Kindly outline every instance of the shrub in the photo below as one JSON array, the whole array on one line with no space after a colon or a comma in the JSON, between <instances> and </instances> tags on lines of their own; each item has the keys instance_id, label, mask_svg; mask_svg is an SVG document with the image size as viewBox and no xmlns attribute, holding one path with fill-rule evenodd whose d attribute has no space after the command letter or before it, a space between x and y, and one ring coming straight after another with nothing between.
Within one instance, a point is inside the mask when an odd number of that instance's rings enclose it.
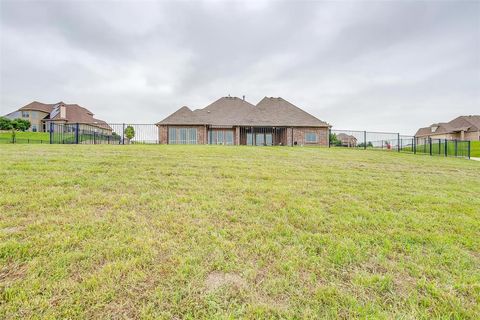
<instances>
[{"instance_id":1,"label":"shrub","mask_svg":"<svg viewBox=\"0 0 480 320\"><path fill-rule=\"evenodd\" d=\"M9 130L13 129L12 122L11 120L5 117L0 117L0 130Z\"/></svg>"},{"instance_id":2,"label":"shrub","mask_svg":"<svg viewBox=\"0 0 480 320\"><path fill-rule=\"evenodd\" d=\"M30 128L31 124L30 121L18 118L11 121L12 128L19 131L26 131Z\"/></svg>"}]
</instances>

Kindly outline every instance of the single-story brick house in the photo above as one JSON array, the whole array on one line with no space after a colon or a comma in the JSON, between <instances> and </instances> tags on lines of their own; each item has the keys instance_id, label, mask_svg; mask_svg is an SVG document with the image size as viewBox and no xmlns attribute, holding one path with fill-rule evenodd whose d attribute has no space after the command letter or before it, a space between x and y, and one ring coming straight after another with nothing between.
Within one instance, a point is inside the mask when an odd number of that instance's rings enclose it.
<instances>
[{"instance_id":1,"label":"single-story brick house","mask_svg":"<svg viewBox=\"0 0 480 320\"><path fill-rule=\"evenodd\" d=\"M340 141L342 146L351 147L356 147L357 145L357 138L352 135L349 135L344 133L340 133L336 135L338 140Z\"/></svg>"},{"instance_id":2,"label":"single-story brick house","mask_svg":"<svg viewBox=\"0 0 480 320\"><path fill-rule=\"evenodd\" d=\"M290 146L297 145L328 146L328 140L330 125L308 113L282 98L265 97L256 106L240 98L227 96L221 98L202 109L192 110L185 106L181 108L163 120L156 124L159 128L159 140L161 144L211 144L234 145L286 145Z\"/></svg>"},{"instance_id":3,"label":"single-story brick house","mask_svg":"<svg viewBox=\"0 0 480 320\"><path fill-rule=\"evenodd\" d=\"M50 124L57 124L78 123L80 129L88 128L90 131L93 127L96 132L103 134L112 134L112 129L105 121L94 118L94 114L89 110L76 104L65 104L64 102L60 102L53 104L47 104L35 101L34 101L4 116L7 118L12 119L19 118L29 120L31 124L29 131L38 132L49 132Z\"/></svg>"},{"instance_id":4,"label":"single-story brick house","mask_svg":"<svg viewBox=\"0 0 480 320\"><path fill-rule=\"evenodd\" d=\"M480 140L480 115L471 115L467 116L460 116L446 123L437 123L433 124L428 127L421 128L416 132L415 137L418 144L421 144L423 140L431 138L432 139L466 140L476 141Z\"/></svg>"}]
</instances>

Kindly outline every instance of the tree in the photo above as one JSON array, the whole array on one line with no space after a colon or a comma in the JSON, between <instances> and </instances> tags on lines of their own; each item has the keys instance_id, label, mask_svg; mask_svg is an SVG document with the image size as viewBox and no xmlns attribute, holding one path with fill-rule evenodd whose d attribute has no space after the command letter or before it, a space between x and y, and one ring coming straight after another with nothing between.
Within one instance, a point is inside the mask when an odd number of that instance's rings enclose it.
<instances>
[{"instance_id":1,"label":"tree","mask_svg":"<svg viewBox=\"0 0 480 320\"><path fill-rule=\"evenodd\" d=\"M329 136L330 141L330 145L337 146L341 146L342 144L342 142L338 139L336 134L334 133L330 133Z\"/></svg>"},{"instance_id":2,"label":"tree","mask_svg":"<svg viewBox=\"0 0 480 320\"><path fill-rule=\"evenodd\" d=\"M0 117L0 130L9 130L13 129L12 122L11 120L5 117Z\"/></svg>"},{"instance_id":3,"label":"tree","mask_svg":"<svg viewBox=\"0 0 480 320\"><path fill-rule=\"evenodd\" d=\"M30 121L23 119L18 118L11 121L12 128L18 131L26 131L30 128L31 124Z\"/></svg>"},{"instance_id":4,"label":"tree","mask_svg":"<svg viewBox=\"0 0 480 320\"><path fill-rule=\"evenodd\" d=\"M128 140L129 141L135 137L135 132L134 128L130 125L126 127L124 132L125 136Z\"/></svg>"}]
</instances>

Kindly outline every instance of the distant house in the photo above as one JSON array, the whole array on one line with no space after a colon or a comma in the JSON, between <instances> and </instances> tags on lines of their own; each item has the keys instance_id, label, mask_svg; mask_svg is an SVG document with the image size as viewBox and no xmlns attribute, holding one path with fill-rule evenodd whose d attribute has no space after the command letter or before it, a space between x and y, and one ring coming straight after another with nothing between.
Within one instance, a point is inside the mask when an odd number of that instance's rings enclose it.
<instances>
[{"instance_id":1,"label":"distant house","mask_svg":"<svg viewBox=\"0 0 480 320\"><path fill-rule=\"evenodd\" d=\"M97 132L105 134L112 134L112 129L105 121L94 118L92 112L87 109L76 104L65 104L64 102L60 102L53 104L46 104L34 101L5 116L10 119L22 118L30 121L31 125L29 131L38 132L49 132L51 124L58 124L77 123L82 127L87 127L87 123L89 129L93 128Z\"/></svg>"},{"instance_id":2,"label":"distant house","mask_svg":"<svg viewBox=\"0 0 480 320\"><path fill-rule=\"evenodd\" d=\"M480 140L480 115L471 115L467 116L460 116L446 123L437 123L433 124L428 127L420 128L415 135L417 141L430 138L435 139L470 140Z\"/></svg>"},{"instance_id":3,"label":"distant house","mask_svg":"<svg viewBox=\"0 0 480 320\"><path fill-rule=\"evenodd\" d=\"M348 135L344 133L340 133L336 135L338 141L340 141L342 146L351 147L356 147L357 143L357 138L352 135Z\"/></svg>"},{"instance_id":4,"label":"distant house","mask_svg":"<svg viewBox=\"0 0 480 320\"><path fill-rule=\"evenodd\" d=\"M184 106L157 124L159 128L159 141L163 144L211 144L234 145L307 145L328 146L328 134L330 125L308 113L282 98L265 97L256 106L242 99L230 96L221 98L202 109L193 110Z\"/></svg>"}]
</instances>

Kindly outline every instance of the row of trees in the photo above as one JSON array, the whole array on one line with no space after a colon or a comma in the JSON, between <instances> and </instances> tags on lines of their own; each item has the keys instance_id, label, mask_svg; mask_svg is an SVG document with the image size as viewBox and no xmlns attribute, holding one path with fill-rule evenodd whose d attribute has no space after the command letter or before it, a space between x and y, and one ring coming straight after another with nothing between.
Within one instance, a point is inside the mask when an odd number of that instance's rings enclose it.
<instances>
[{"instance_id":1,"label":"row of trees","mask_svg":"<svg viewBox=\"0 0 480 320\"><path fill-rule=\"evenodd\" d=\"M18 118L16 119L11 120L5 117L0 117L0 130L9 130L26 131L30 128L31 124L30 121L23 119Z\"/></svg>"}]
</instances>

